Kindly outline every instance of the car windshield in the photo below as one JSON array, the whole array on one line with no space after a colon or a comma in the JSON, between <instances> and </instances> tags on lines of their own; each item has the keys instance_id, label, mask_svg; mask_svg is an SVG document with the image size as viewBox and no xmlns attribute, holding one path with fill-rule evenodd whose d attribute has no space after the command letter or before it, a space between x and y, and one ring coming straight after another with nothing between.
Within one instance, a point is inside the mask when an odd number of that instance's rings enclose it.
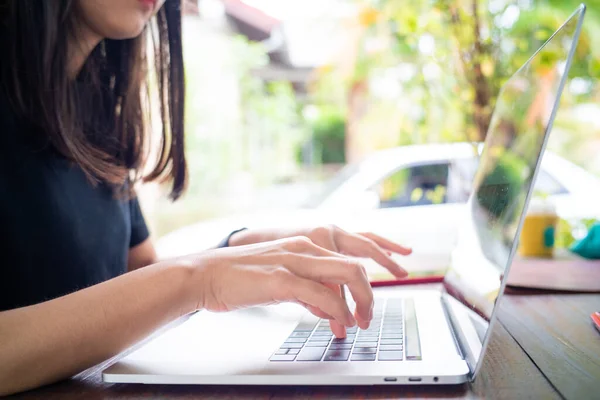
<instances>
[{"instance_id":1,"label":"car windshield","mask_svg":"<svg viewBox=\"0 0 600 400\"><path fill-rule=\"evenodd\" d=\"M348 164L331 178L323 183L320 189L315 196L313 196L306 202L305 207L310 208L316 208L322 203L351 177L357 173L360 169L360 163Z\"/></svg>"}]
</instances>

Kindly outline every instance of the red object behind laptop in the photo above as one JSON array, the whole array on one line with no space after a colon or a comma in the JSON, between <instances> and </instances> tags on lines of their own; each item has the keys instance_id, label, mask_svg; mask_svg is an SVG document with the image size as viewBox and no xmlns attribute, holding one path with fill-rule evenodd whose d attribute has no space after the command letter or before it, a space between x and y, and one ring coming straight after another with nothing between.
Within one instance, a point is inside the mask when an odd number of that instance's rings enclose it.
<instances>
[{"instance_id":1,"label":"red object behind laptop","mask_svg":"<svg viewBox=\"0 0 600 400\"><path fill-rule=\"evenodd\" d=\"M599 332L600 332L600 312L594 312L596 313L591 314L591 318L594 325Z\"/></svg>"}]
</instances>

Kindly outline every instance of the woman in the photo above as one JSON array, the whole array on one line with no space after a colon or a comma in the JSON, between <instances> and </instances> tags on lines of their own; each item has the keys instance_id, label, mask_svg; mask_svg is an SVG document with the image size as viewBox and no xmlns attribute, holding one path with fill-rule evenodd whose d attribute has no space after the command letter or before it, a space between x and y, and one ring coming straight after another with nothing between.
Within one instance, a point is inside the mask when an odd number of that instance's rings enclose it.
<instances>
[{"instance_id":1,"label":"woman","mask_svg":"<svg viewBox=\"0 0 600 400\"><path fill-rule=\"evenodd\" d=\"M288 230L244 230L233 233L218 248L175 259L158 261L133 189L138 181L171 180L171 198L178 199L186 184L183 123L184 83L181 42L181 0L0 0L0 124L2 144L0 151L0 247L0 395L17 392L62 379L115 355L172 320L199 309L226 311L244 307L288 301L302 304L317 316L330 319L335 335L344 336L346 326L367 327L372 316L372 293L362 266L345 255L370 257L399 277L407 274L390 257L391 252L410 254L410 250L372 234L351 234L334 227ZM162 127L161 150L155 160L148 156L148 99L144 96L148 87L158 87ZM339 294L340 284L347 284L358 306L351 313ZM145 73L149 57L146 38L155 38L153 75ZM158 85L146 83L146 75L158 78Z\"/></svg>"}]
</instances>

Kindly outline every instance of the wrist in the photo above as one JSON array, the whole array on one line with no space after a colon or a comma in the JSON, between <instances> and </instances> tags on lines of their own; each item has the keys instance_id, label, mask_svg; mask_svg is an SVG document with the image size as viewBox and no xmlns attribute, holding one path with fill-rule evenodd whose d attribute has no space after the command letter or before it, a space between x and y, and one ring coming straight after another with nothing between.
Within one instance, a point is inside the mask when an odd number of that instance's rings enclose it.
<instances>
[{"instance_id":1,"label":"wrist","mask_svg":"<svg viewBox=\"0 0 600 400\"><path fill-rule=\"evenodd\" d=\"M171 283L176 294L178 313L180 317L196 311L201 308L201 294L199 288L203 287L201 283L202 275L198 266L187 257L163 261L160 264L164 269L163 278L164 282Z\"/></svg>"}]
</instances>

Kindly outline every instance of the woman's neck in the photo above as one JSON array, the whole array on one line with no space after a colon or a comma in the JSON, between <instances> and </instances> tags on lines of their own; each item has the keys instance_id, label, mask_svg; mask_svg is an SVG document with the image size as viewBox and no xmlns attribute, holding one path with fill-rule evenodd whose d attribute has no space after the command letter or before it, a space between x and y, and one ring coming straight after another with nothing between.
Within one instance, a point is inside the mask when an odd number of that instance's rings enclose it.
<instances>
[{"instance_id":1,"label":"woman's neck","mask_svg":"<svg viewBox=\"0 0 600 400\"><path fill-rule=\"evenodd\" d=\"M68 72L68 76L72 79L76 79L87 59L95 47L100 43L103 38L91 30L84 24L79 24L76 32L72 35L70 37L68 45L68 62L67 66Z\"/></svg>"}]
</instances>

